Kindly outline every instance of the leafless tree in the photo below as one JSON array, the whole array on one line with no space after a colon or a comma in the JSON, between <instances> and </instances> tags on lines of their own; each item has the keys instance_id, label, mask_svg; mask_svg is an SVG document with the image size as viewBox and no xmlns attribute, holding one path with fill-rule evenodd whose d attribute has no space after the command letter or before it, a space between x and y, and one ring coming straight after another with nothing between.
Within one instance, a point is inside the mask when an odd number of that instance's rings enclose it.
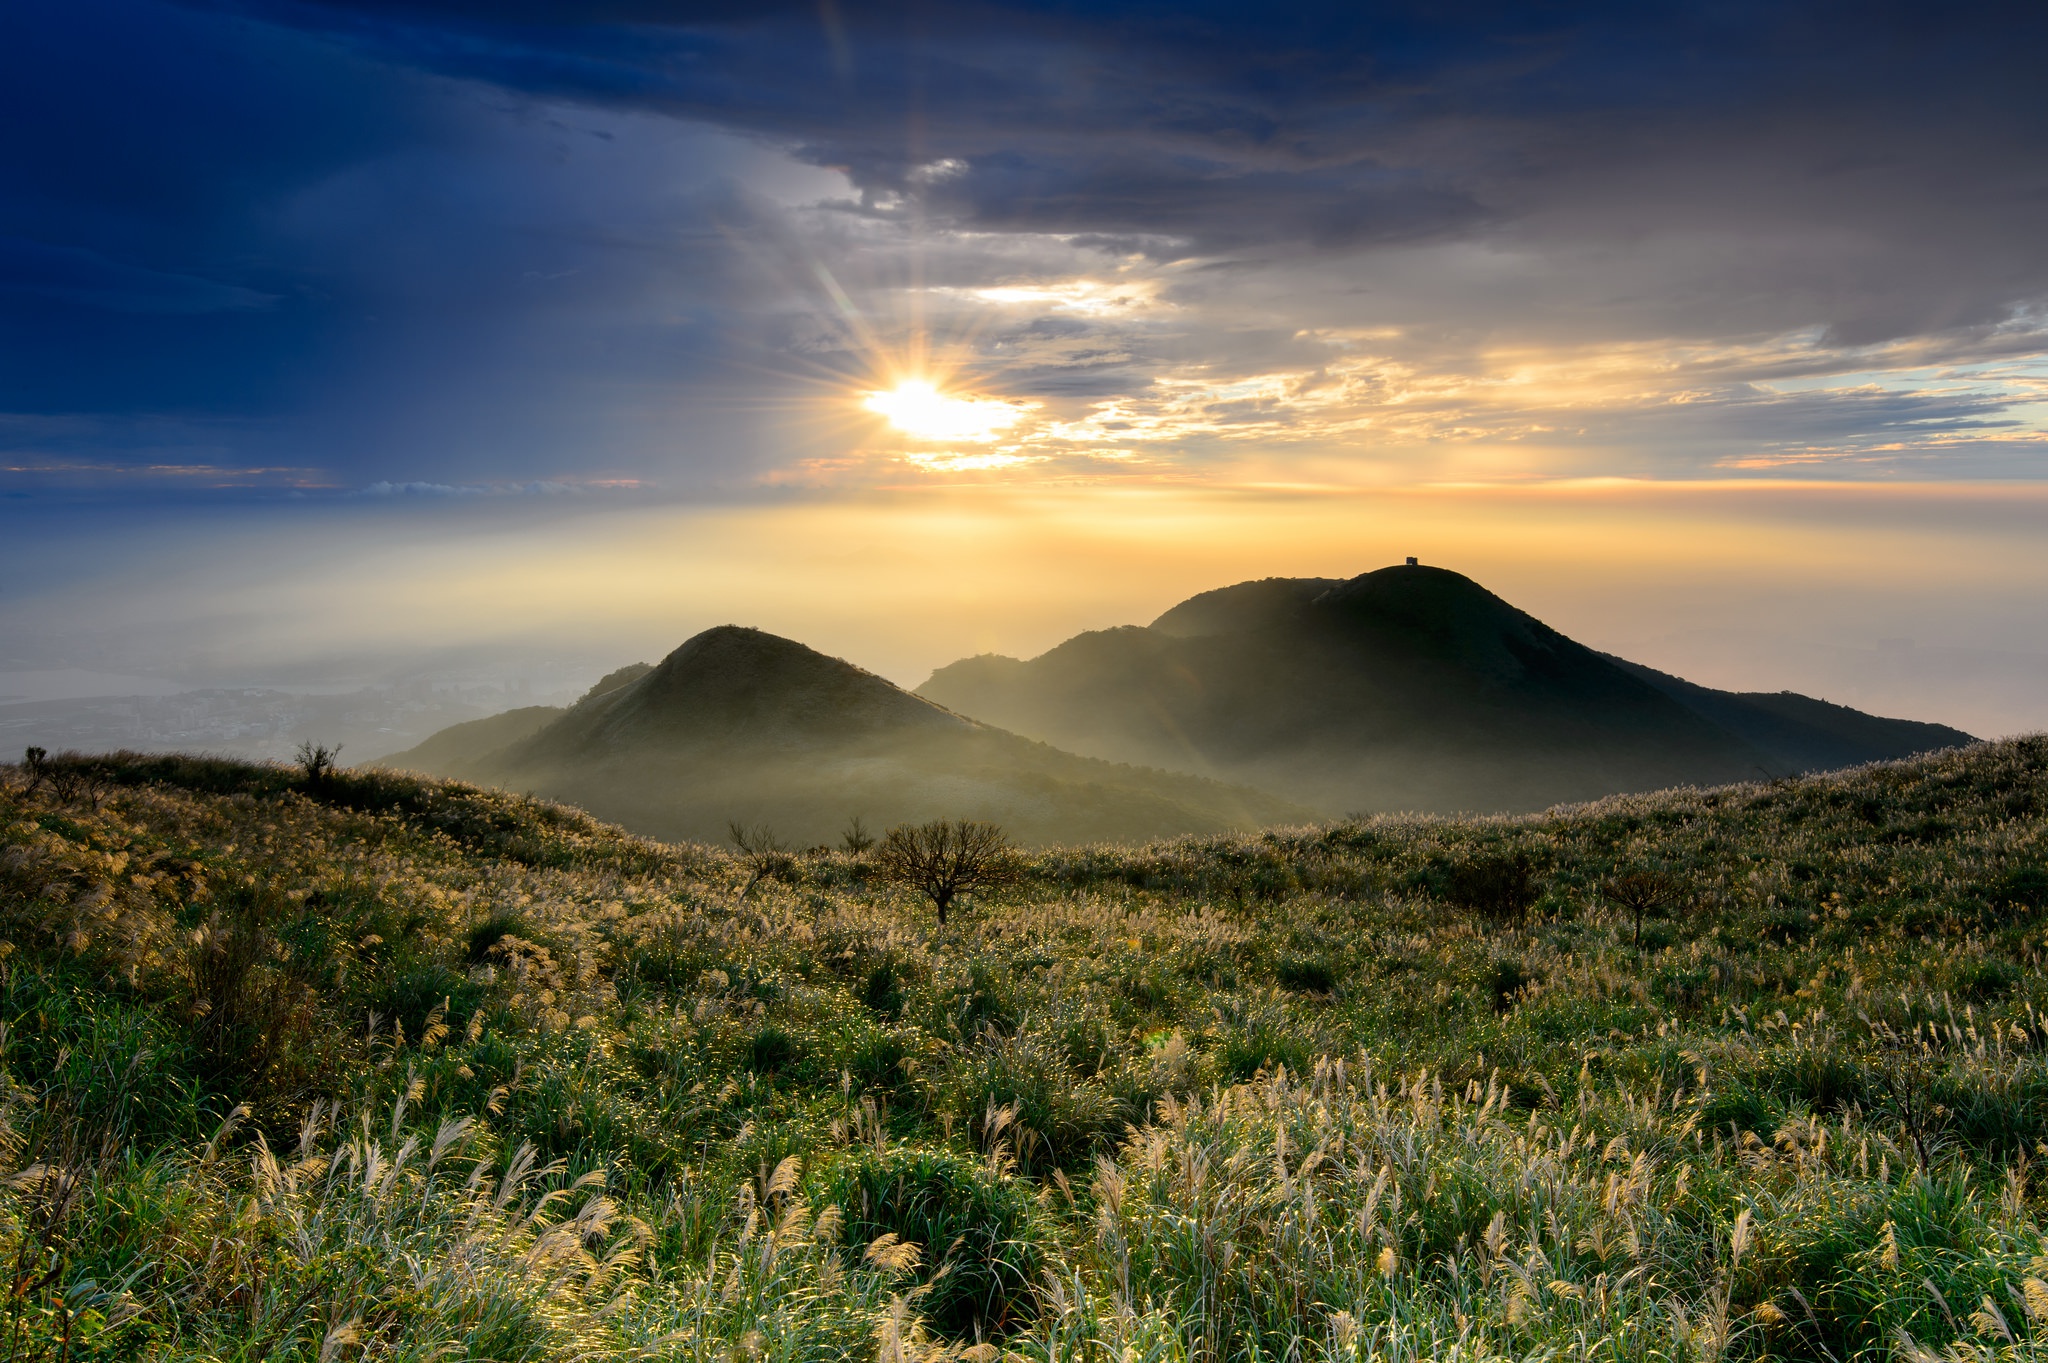
<instances>
[{"instance_id":1,"label":"leafless tree","mask_svg":"<svg viewBox=\"0 0 2048 1363\"><path fill-rule=\"evenodd\" d=\"M1016 858L1002 829L994 824L970 820L937 820L920 825L902 825L889 830L876 850L874 860L882 876L922 892L934 902L939 924L944 926L950 906L958 894L1013 884L1020 874Z\"/></svg>"},{"instance_id":2,"label":"leafless tree","mask_svg":"<svg viewBox=\"0 0 2048 1363\"><path fill-rule=\"evenodd\" d=\"M728 823L729 833L751 875L741 894L749 894L756 884L765 879L789 878L794 869L794 859L767 823L748 825L735 820Z\"/></svg>"},{"instance_id":3,"label":"leafless tree","mask_svg":"<svg viewBox=\"0 0 2048 1363\"><path fill-rule=\"evenodd\" d=\"M1640 949L1642 924L1645 918L1663 916L1676 906L1682 895L1681 885L1669 874L1654 870L1636 870L1614 877L1602 883L1602 895L1619 906L1632 917L1634 946Z\"/></svg>"}]
</instances>

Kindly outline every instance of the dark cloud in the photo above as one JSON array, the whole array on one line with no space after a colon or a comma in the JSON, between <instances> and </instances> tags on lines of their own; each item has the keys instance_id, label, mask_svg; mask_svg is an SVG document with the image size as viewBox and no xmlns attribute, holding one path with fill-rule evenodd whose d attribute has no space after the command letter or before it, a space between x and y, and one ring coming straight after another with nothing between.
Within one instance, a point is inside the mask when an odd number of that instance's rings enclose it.
<instances>
[{"instance_id":1,"label":"dark cloud","mask_svg":"<svg viewBox=\"0 0 2048 1363\"><path fill-rule=\"evenodd\" d=\"M906 202L965 231L1062 233L1122 241L1159 255L1349 256L1397 242L1475 240L1562 257L1589 250L1634 257L1672 282L1632 301L1658 330L1689 313L1703 333L1819 324L1843 345L1991 321L2048 288L2048 199L2035 171L2048 130L2048 11L2037 5L1320 5L935 5L403 4L359 2L279 10L393 60L554 97L669 113L785 139L812 162L843 168L881 212ZM1696 246L1717 236L1731 245L1711 261Z\"/></svg>"},{"instance_id":2,"label":"dark cloud","mask_svg":"<svg viewBox=\"0 0 2048 1363\"><path fill-rule=\"evenodd\" d=\"M2039 349L2013 322L2047 294L2048 8L2030 5L1634 4L817 3L500 0L79 0L11 11L0 44L0 177L0 414L92 420L101 460L159 461L165 420L187 423L224 465L332 468L338 485L503 486L573 474L657 475L673 485L746 478L794 456L786 408L819 385L854 380L907 321L900 301L913 281L961 290L1093 269L1149 270L1160 307L1128 314L959 317L952 333L986 376L1054 405L1151 394L1170 369L1215 381L1325 362L1314 330L1398 330L1405 363L1468 372L1486 347L1682 342L1737 351L1762 336L1811 333L1809 353L1777 356L1780 375L1847 371L1847 352L1920 337L1954 363ZM1747 369L1712 380L1729 441L1806 440L1805 401L1875 442L1911 419L1877 402L1744 395L1769 376ZM1640 439L1687 448L1708 408L1677 416L1646 400ZM2012 398L1980 395L1959 421L1998 420ZM1251 420L1261 403L1227 395L1209 410Z\"/></svg>"}]
</instances>

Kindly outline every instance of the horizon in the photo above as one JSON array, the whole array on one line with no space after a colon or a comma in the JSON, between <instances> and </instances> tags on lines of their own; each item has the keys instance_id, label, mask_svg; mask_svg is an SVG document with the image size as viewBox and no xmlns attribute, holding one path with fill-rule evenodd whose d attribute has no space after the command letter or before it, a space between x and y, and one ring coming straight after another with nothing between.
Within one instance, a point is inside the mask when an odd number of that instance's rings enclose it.
<instances>
[{"instance_id":1,"label":"horizon","mask_svg":"<svg viewBox=\"0 0 2048 1363\"><path fill-rule=\"evenodd\" d=\"M555 697L721 622L765 628L914 688L937 666L984 651L1029 658L1081 631L1144 622L1195 593L1263 576L1350 577L1409 557L1456 570L1580 643L1719 689L1794 692L1994 738L2048 727L2048 213L2036 170L2048 145L2048 16L2036 7L1570 9L1305 7L1278 18L1241 7L772 5L464 3L92 0L0 20L0 106L24 135L0 159L0 736L20 704L218 688L423 687Z\"/></svg>"}]
</instances>

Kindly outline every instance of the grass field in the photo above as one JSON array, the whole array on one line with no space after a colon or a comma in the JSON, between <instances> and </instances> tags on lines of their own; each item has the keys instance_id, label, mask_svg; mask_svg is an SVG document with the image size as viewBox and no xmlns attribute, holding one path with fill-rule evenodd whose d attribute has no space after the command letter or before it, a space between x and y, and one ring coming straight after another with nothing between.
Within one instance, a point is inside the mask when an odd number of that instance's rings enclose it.
<instances>
[{"instance_id":1,"label":"grass field","mask_svg":"<svg viewBox=\"0 0 2048 1363\"><path fill-rule=\"evenodd\" d=\"M11 1359L1023 1359L2032 1358L2048 1356L2048 982L2048 741L2031 738L1803 781L1624 798L1520 819L1366 821L1141 847L1083 847L1030 855L1021 883L956 905L949 925L848 853L754 856L640 841L571 810L431 779L133 755L0 771L0 1357Z\"/></svg>"}]
</instances>

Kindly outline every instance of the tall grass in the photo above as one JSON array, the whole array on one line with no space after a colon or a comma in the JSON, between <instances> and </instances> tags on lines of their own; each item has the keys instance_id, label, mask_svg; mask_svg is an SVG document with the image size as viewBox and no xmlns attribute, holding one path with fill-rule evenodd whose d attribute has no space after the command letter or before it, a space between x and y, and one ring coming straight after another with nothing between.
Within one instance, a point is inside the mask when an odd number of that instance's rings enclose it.
<instances>
[{"instance_id":1,"label":"tall grass","mask_svg":"<svg viewBox=\"0 0 2048 1363\"><path fill-rule=\"evenodd\" d=\"M2048 1157L2048 743L2022 740L1809 780L1618 799L1527 818L1374 820L1148 846L1053 849L945 923L848 852L797 854L772 878L716 849L655 846L559 807L425 778L115 755L72 782L0 772L0 1354L25 1359L1108 1358L1218 1360L1342 1358L2031 1359L2048 1352L2041 1168Z\"/></svg>"}]
</instances>

